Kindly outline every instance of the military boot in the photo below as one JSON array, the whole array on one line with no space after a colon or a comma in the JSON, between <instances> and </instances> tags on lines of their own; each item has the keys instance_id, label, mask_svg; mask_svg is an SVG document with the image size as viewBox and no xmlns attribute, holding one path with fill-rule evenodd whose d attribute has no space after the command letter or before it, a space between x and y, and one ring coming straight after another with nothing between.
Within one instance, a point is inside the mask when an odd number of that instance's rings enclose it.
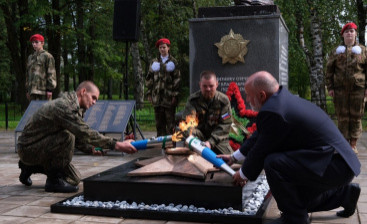
<instances>
[{"instance_id":1,"label":"military boot","mask_svg":"<svg viewBox=\"0 0 367 224\"><path fill-rule=\"evenodd\" d=\"M77 192L79 189L79 187L70 184L66 181L61 173L50 173L52 174L48 175L47 176L45 187L45 191L48 192L55 192L66 193Z\"/></svg>"},{"instance_id":2,"label":"military boot","mask_svg":"<svg viewBox=\"0 0 367 224\"><path fill-rule=\"evenodd\" d=\"M27 165L22 162L19 159L18 165L21 170L21 172L19 178L20 182L25 185L27 186L31 186L32 185L32 181L30 177L32 174L39 173L44 173L44 171L43 167L39 166L33 166Z\"/></svg>"},{"instance_id":3,"label":"military boot","mask_svg":"<svg viewBox=\"0 0 367 224\"><path fill-rule=\"evenodd\" d=\"M32 181L30 177L32 174L32 173L27 165L26 165L19 160L18 165L18 166L21 170L20 176L19 177L19 181L23 184L27 186L31 186L32 185Z\"/></svg>"}]
</instances>

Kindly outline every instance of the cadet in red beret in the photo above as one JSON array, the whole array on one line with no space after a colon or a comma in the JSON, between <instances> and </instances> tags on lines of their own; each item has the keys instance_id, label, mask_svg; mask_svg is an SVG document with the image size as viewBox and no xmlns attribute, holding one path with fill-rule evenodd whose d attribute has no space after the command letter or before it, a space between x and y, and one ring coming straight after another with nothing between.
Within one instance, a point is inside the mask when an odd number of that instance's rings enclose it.
<instances>
[{"instance_id":1,"label":"cadet in red beret","mask_svg":"<svg viewBox=\"0 0 367 224\"><path fill-rule=\"evenodd\" d=\"M342 43L332 51L328 60L325 80L328 90L329 95L333 98L335 110L338 122L338 128L350 144L354 152L358 153L357 146L356 148L357 141L362 132L362 117L364 113L364 109L365 105L364 100L367 95L367 70L367 56L366 47L357 43L357 25L351 22L344 25L341 31Z\"/></svg>"},{"instance_id":2,"label":"cadet in red beret","mask_svg":"<svg viewBox=\"0 0 367 224\"><path fill-rule=\"evenodd\" d=\"M181 84L181 77L180 72L177 68L177 61L170 53L170 40L166 38L160 38L155 44L159 51L158 57L152 60L149 71L146 78L146 82L147 90L146 95L148 99L154 107L156 124L157 136L169 135L173 133L175 125L175 113L178 102L179 89Z\"/></svg>"},{"instance_id":3,"label":"cadet in red beret","mask_svg":"<svg viewBox=\"0 0 367 224\"><path fill-rule=\"evenodd\" d=\"M155 45L157 49L158 47L159 49L159 47L161 44L165 44L169 47L171 43L170 43L169 39L165 38L162 38L158 40Z\"/></svg>"},{"instance_id":4,"label":"cadet in red beret","mask_svg":"<svg viewBox=\"0 0 367 224\"><path fill-rule=\"evenodd\" d=\"M42 35L38 34L34 34L32 37L31 35L30 42L37 41L44 42L44 37Z\"/></svg>"},{"instance_id":5,"label":"cadet in red beret","mask_svg":"<svg viewBox=\"0 0 367 224\"><path fill-rule=\"evenodd\" d=\"M56 86L56 78L55 61L52 55L44 49L44 37L40 34L35 34L30 37L30 41L34 50L34 53L28 57L27 65L26 82L26 89L27 91L26 96L29 101L34 100L52 100L52 91ZM45 81L39 81L43 79Z\"/></svg>"},{"instance_id":6,"label":"cadet in red beret","mask_svg":"<svg viewBox=\"0 0 367 224\"><path fill-rule=\"evenodd\" d=\"M345 24L342 29L341 31L341 35L343 35L344 31L348 29L354 29L356 32L357 28L357 25L355 23L351 22L346 24Z\"/></svg>"}]
</instances>

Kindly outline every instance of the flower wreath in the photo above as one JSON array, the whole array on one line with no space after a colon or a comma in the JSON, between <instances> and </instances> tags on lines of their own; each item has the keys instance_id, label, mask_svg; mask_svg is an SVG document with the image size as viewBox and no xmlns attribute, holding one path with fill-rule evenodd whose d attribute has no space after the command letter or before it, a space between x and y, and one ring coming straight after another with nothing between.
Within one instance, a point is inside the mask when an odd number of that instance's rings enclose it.
<instances>
[{"instance_id":1,"label":"flower wreath","mask_svg":"<svg viewBox=\"0 0 367 224\"><path fill-rule=\"evenodd\" d=\"M234 151L240 148L241 144L248 138L249 138L256 129L256 125L255 121L258 113L252 110L247 109L241 94L237 85L235 82L231 82L227 90L226 94L231 104L233 121L229 135L229 143Z\"/></svg>"}]
</instances>

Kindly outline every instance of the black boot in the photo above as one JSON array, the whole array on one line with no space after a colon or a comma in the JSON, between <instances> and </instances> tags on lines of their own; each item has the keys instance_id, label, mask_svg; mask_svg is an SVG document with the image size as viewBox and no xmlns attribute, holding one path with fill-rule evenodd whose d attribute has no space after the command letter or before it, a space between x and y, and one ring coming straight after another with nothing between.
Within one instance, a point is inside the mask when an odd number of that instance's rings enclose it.
<instances>
[{"instance_id":1,"label":"black boot","mask_svg":"<svg viewBox=\"0 0 367 224\"><path fill-rule=\"evenodd\" d=\"M25 185L27 186L31 186L32 185L32 181L30 177L31 175L36 173L40 173L44 174L44 168L41 166L33 166L27 165L22 162L19 159L18 165L21 170L21 172L19 178L20 182Z\"/></svg>"},{"instance_id":2,"label":"black boot","mask_svg":"<svg viewBox=\"0 0 367 224\"><path fill-rule=\"evenodd\" d=\"M48 176L46 182L45 187L45 191L48 192L54 192L67 193L76 192L80 189L79 188L78 186L74 186L65 181L62 177L58 176L55 176L51 175L53 176Z\"/></svg>"},{"instance_id":3,"label":"black boot","mask_svg":"<svg viewBox=\"0 0 367 224\"><path fill-rule=\"evenodd\" d=\"M32 175L32 171L31 171L29 166L26 165L19 160L18 165L21 170L21 172L19 178L20 182L25 185L27 186L31 186L32 185L32 181L30 177Z\"/></svg>"}]
</instances>

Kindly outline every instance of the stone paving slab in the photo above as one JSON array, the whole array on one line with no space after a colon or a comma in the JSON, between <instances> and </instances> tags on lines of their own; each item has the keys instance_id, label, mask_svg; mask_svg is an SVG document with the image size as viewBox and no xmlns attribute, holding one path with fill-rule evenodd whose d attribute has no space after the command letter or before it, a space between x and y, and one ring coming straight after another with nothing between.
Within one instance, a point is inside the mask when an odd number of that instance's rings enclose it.
<instances>
[{"instance_id":1,"label":"stone paving slab","mask_svg":"<svg viewBox=\"0 0 367 224\"><path fill-rule=\"evenodd\" d=\"M18 156L15 152L13 131L0 131L0 223L48 223L99 224L103 223L136 224L186 224L194 222L187 222L155 220L130 219L107 217L52 213L50 211L50 205L72 196L77 193L50 193L44 191L44 185L46 180L46 176L40 174L32 175L33 186L27 187L21 184L18 179L20 171L18 167ZM362 164L362 173L353 181L359 183L362 189L361 195L358 204L357 212L351 218L340 218L334 214L342 208L331 211L314 213L310 214L312 224L354 224L367 223L367 133L363 133L362 138L358 141L359 158ZM110 152L104 157L86 155L81 152L76 152L72 162L80 172L83 178L87 177L140 157L149 157L161 155L161 150L145 150L133 155L122 155L122 153ZM263 223L268 223L272 220L280 216L275 200L271 200L265 213ZM154 137L154 132L143 133L146 138ZM83 192L83 185L79 184L79 192Z\"/></svg>"}]
</instances>

